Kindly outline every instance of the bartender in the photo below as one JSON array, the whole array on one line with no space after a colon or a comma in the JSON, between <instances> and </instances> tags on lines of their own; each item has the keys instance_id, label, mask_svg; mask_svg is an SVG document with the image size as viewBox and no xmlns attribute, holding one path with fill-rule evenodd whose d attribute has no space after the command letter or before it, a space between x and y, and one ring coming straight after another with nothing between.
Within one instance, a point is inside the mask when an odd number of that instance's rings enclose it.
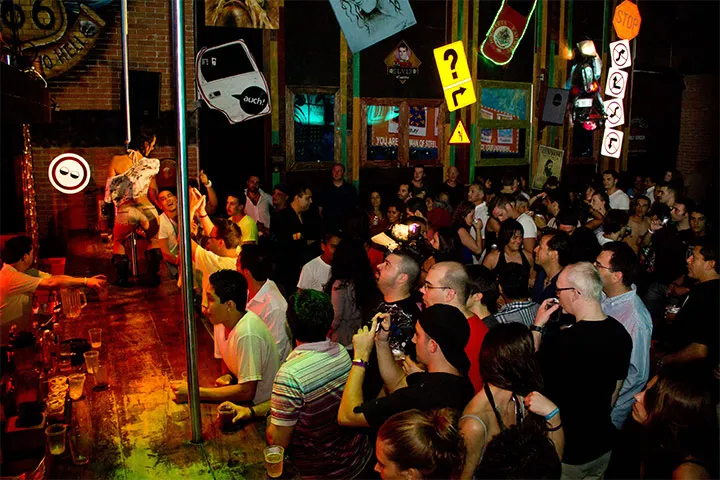
<instances>
[{"instance_id":1,"label":"bartender","mask_svg":"<svg viewBox=\"0 0 720 480\"><path fill-rule=\"evenodd\" d=\"M30 237L22 235L8 239L2 252L3 265L0 271L0 344L5 345L8 341L9 334L13 325L17 326L18 330L30 330L32 322L32 296L37 289L46 290L86 286L95 290L103 290L106 285L106 279L104 275L98 275L91 277L75 277L64 275L53 275L31 268L35 261L35 254Z\"/></svg>"}]
</instances>

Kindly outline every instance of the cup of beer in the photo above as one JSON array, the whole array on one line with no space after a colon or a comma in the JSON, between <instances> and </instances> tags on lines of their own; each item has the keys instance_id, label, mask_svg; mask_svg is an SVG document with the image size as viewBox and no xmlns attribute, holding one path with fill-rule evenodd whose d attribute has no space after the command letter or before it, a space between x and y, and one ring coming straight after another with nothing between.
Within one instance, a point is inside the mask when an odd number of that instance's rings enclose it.
<instances>
[{"instance_id":1,"label":"cup of beer","mask_svg":"<svg viewBox=\"0 0 720 480\"><path fill-rule=\"evenodd\" d=\"M268 477L273 478L277 478L281 476L283 471L284 448L281 446L275 445L273 446L269 446L264 449L264 458Z\"/></svg>"}]
</instances>

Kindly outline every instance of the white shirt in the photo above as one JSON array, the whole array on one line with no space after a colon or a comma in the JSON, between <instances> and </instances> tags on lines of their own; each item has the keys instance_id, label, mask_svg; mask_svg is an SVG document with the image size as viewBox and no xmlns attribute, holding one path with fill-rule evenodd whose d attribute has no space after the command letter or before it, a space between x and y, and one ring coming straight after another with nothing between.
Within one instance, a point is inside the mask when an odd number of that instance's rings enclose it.
<instances>
[{"instance_id":1,"label":"white shirt","mask_svg":"<svg viewBox=\"0 0 720 480\"><path fill-rule=\"evenodd\" d=\"M259 189L260 197L256 206L247 195L247 189L245 189L246 198L247 196L244 212L257 222L261 222L266 228L270 229L272 197L261 189Z\"/></svg>"},{"instance_id":2,"label":"white shirt","mask_svg":"<svg viewBox=\"0 0 720 480\"><path fill-rule=\"evenodd\" d=\"M644 194L649 200L651 205L655 202L654 193L656 186L651 186L653 187L649 187Z\"/></svg>"},{"instance_id":3,"label":"white shirt","mask_svg":"<svg viewBox=\"0 0 720 480\"><path fill-rule=\"evenodd\" d=\"M629 196L623 191L618 189L611 195L609 195L609 202L610 208L615 209L628 211L630 207L630 203Z\"/></svg>"},{"instance_id":4,"label":"white shirt","mask_svg":"<svg viewBox=\"0 0 720 480\"><path fill-rule=\"evenodd\" d=\"M517 221L521 224L523 228L524 234L523 238L530 238L537 239L537 227L533 219L525 212L518 216Z\"/></svg>"},{"instance_id":5,"label":"white shirt","mask_svg":"<svg viewBox=\"0 0 720 480\"><path fill-rule=\"evenodd\" d=\"M258 404L270 399L274 379L279 367L280 363L275 342L268 328L255 313L248 311L237 323L231 331L227 332L225 326L220 324L214 326L215 358L222 358L231 373L237 377L239 385L253 380L258 382L253 403Z\"/></svg>"},{"instance_id":6,"label":"white shirt","mask_svg":"<svg viewBox=\"0 0 720 480\"><path fill-rule=\"evenodd\" d=\"M171 220L165 212L159 218L159 228L158 239L167 239L168 241L170 252L175 255L179 255L178 234L178 228L176 220Z\"/></svg>"},{"instance_id":7,"label":"white shirt","mask_svg":"<svg viewBox=\"0 0 720 480\"><path fill-rule=\"evenodd\" d=\"M602 246L613 241L613 240L609 239L604 236L604 233L602 228L600 228L599 231L597 229L595 232L599 245Z\"/></svg>"},{"instance_id":8,"label":"white shirt","mask_svg":"<svg viewBox=\"0 0 720 480\"><path fill-rule=\"evenodd\" d=\"M217 271L225 269L236 270L237 257L222 257L199 246L196 249L193 264L196 270L202 272L202 306L207 306L206 294L210 276Z\"/></svg>"},{"instance_id":9,"label":"white shirt","mask_svg":"<svg viewBox=\"0 0 720 480\"><path fill-rule=\"evenodd\" d=\"M34 270L40 276L34 276L20 272L9 264L4 264L0 270L0 325L2 325L2 334L0 338L0 343L5 343L12 324L17 324L21 330L29 330L31 326L31 298L43 278L47 278L52 275Z\"/></svg>"},{"instance_id":10,"label":"white shirt","mask_svg":"<svg viewBox=\"0 0 720 480\"><path fill-rule=\"evenodd\" d=\"M486 202L483 202L475 207L474 214L474 219L476 222L479 218L483 222L482 233L482 237L485 238L485 233L489 216L488 207ZM475 239L475 231L474 229L471 230L471 234Z\"/></svg>"},{"instance_id":11,"label":"white shirt","mask_svg":"<svg viewBox=\"0 0 720 480\"><path fill-rule=\"evenodd\" d=\"M327 264L318 256L304 265L300 275L297 287L300 289L311 289L319 291L323 291L323 288L330 278L331 272L331 266Z\"/></svg>"},{"instance_id":12,"label":"white shirt","mask_svg":"<svg viewBox=\"0 0 720 480\"><path fill-rule=\"evenodd\" d=\"M285 361L292 348L290 337L289 329L286 318L287 306L287 302L282 295L277 286L272 280L268 279L253 298L249 299L246 306L246 309L255 313L261 318L270 331L275 341L281 364Z\"/></svg>"}]
</instances>

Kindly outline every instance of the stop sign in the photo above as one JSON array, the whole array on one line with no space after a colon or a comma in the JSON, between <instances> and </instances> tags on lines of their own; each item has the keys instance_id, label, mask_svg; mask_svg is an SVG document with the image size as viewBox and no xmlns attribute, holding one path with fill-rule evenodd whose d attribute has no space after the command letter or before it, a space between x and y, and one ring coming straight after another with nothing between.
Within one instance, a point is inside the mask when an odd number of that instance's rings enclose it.
<instances>
[{"instance_id":1,"label":"stop sign","mask_svg":"<svg viewBox=\"0 0 720 480\"><path fill-rule=\"evenodd\" d=\"M641 23L641 17L637 5L633 2L629 0L624 0L621 4L616 7L613 19L613 23L617 36L621 39L630 40L634 38L638 35Z\"/></svg>"}]
</instances>

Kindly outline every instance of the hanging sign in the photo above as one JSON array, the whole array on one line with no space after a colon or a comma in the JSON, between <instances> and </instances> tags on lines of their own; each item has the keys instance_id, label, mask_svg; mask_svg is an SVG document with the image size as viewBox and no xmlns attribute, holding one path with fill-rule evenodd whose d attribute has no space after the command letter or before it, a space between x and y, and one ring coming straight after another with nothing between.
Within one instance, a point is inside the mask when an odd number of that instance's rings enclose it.
<instances>
[{"instance_id":1,"label":"hanging sign","mask_svg":"<svg viewBox=\"0 0 720 480\"><path fill-rule=\"evenodd\" d=\"M504 65L510 62L516 49L524 35L526 31L531 17L538 0L533 0L531 8L527 16L520 13L511 7L503 0L502 4L491 26L486 35L485 40L481 43L480 51L484 57L498 65Z\"/></svg>"},{"instance_id":2,"label":"hanging sign","mask_svg":"<svg viewBox=\"0 0 720 480\"><path fill-rule=\"evenodd\" d=\"M622 99L612 98L604 102L605 109L607 116L606 123L606 127L615 127L624 125L625 120L624 115L624 108Z\"/></svg>"},{"instance_id":3,"label":"hanging sign","mask_svg":"<svg viewBox=\"0 0 720 480\"><path fill-rule=\"evenodd\" d=\"M615 42L610 43L611 64L612 68L623 69L630 67L632 63L630 47L628 40L620 40Z\"/></svg>"},{"instance_id":4,"label":"hanging sign","mask_svg":"<svg viewBox=\"0 0 720 480\"><path fill-rule=\"evenodd\" d=\"M639 33L641 22L641 17L637 5L633 2L629 0L626 0L616 7L613 18L613 23L617 36L622 39L631 40L636 37Z\"/></svg>"},{"instance_id":5,"label":"hanging sign","mask_svg":"<svg viewBox=\"0 0 720 480\"><path fill-rule=\"evenodd\" d=\"M622 70L611 68L608 71L606 83L605 94L609 96L620 98L624 98L626 90L628 78L628 73Z\"/></svg>"},{"instance_id":6,"label":"hanging sign","mask_svg":"<svg viewBox=\"0 0 720 480\"><path fill-rule=\"evenodd\" d=\"M366 0L330 0L329 2L350 49L352 53L356 53L417 23L408 0L392 0L388 1ZM226 2L230 3L242 3L240 2Z\"/></svg>"},{"instance_id":7,"label":"hanging sign","mask_svg":"<svg viewBox=\"0 0 720 480\"><path fill-rule=\"evenodd\" d=\"M472 80L462 41L458 41L453 43L434 49L434 55L443 88L446 101L448 107L448 111L453 111L472 104L477 100L475 94Z\"/></svg>"},{"instance_id":8,"label":"hanging sign","mask_svg":"<svg viewBox=\"0 0 720 480\"><path fill-rule=\"evenodd\" d=\"M409 47L405 41L401 41L391 53L386 57L384 62L387 67L387 74L395 77L399 82L403 84L410 78L415 76L419 73L419 69L421 62L415 54Z\"/></svg>"},{"instance_id":9,"label":"hanging sign","mask_svg":"<svg viewBox=\"0 0 720 480\"><path fill-rule=\"evenodd\" d=\"M91 175L89 164L84 158L76 154L70 153L64 153L54 158L51 162L48 169L48 175L51 185L59 191L66 194L74 194L83 190L89 183Z\"/></svg>"},{"instance_id":10,"label":"hanging sign","mask_svg":"<svg viewBox=\"0 0 720 480\"><path fill-rule=\"evenodd\" d=\"M454 130L450 138L448 143L451 145L466 144L470 144L471 142L466 130L463 124L462 120L460 120Z\"/></svg>"},{"instance_id":11,"label":"hanging sign","mask_svg":"<svg viewBox=\"0 0 720 480\"><path fill-rule=\"evenodd\" d=\"M251 54L244 41L240 40L210 48L203 48L196 56L196 83L200 95L210 108L221 111L227 118L231 124L238 123L253 118L269 114L271 110L269 91L265 78L258 68Z\"/></svg>"},{"instance_id":12,"label":"hanging sign","mask_svg":"<svg viewBox=\"0 0 720 480\"><path fill-rule=\"evenodd\" d=\"M605 128L604 132L601 150L601 154L608 157L619 158L621 154L624 133L621 131L609 128Z\"/></svg>"}]
</instances>

